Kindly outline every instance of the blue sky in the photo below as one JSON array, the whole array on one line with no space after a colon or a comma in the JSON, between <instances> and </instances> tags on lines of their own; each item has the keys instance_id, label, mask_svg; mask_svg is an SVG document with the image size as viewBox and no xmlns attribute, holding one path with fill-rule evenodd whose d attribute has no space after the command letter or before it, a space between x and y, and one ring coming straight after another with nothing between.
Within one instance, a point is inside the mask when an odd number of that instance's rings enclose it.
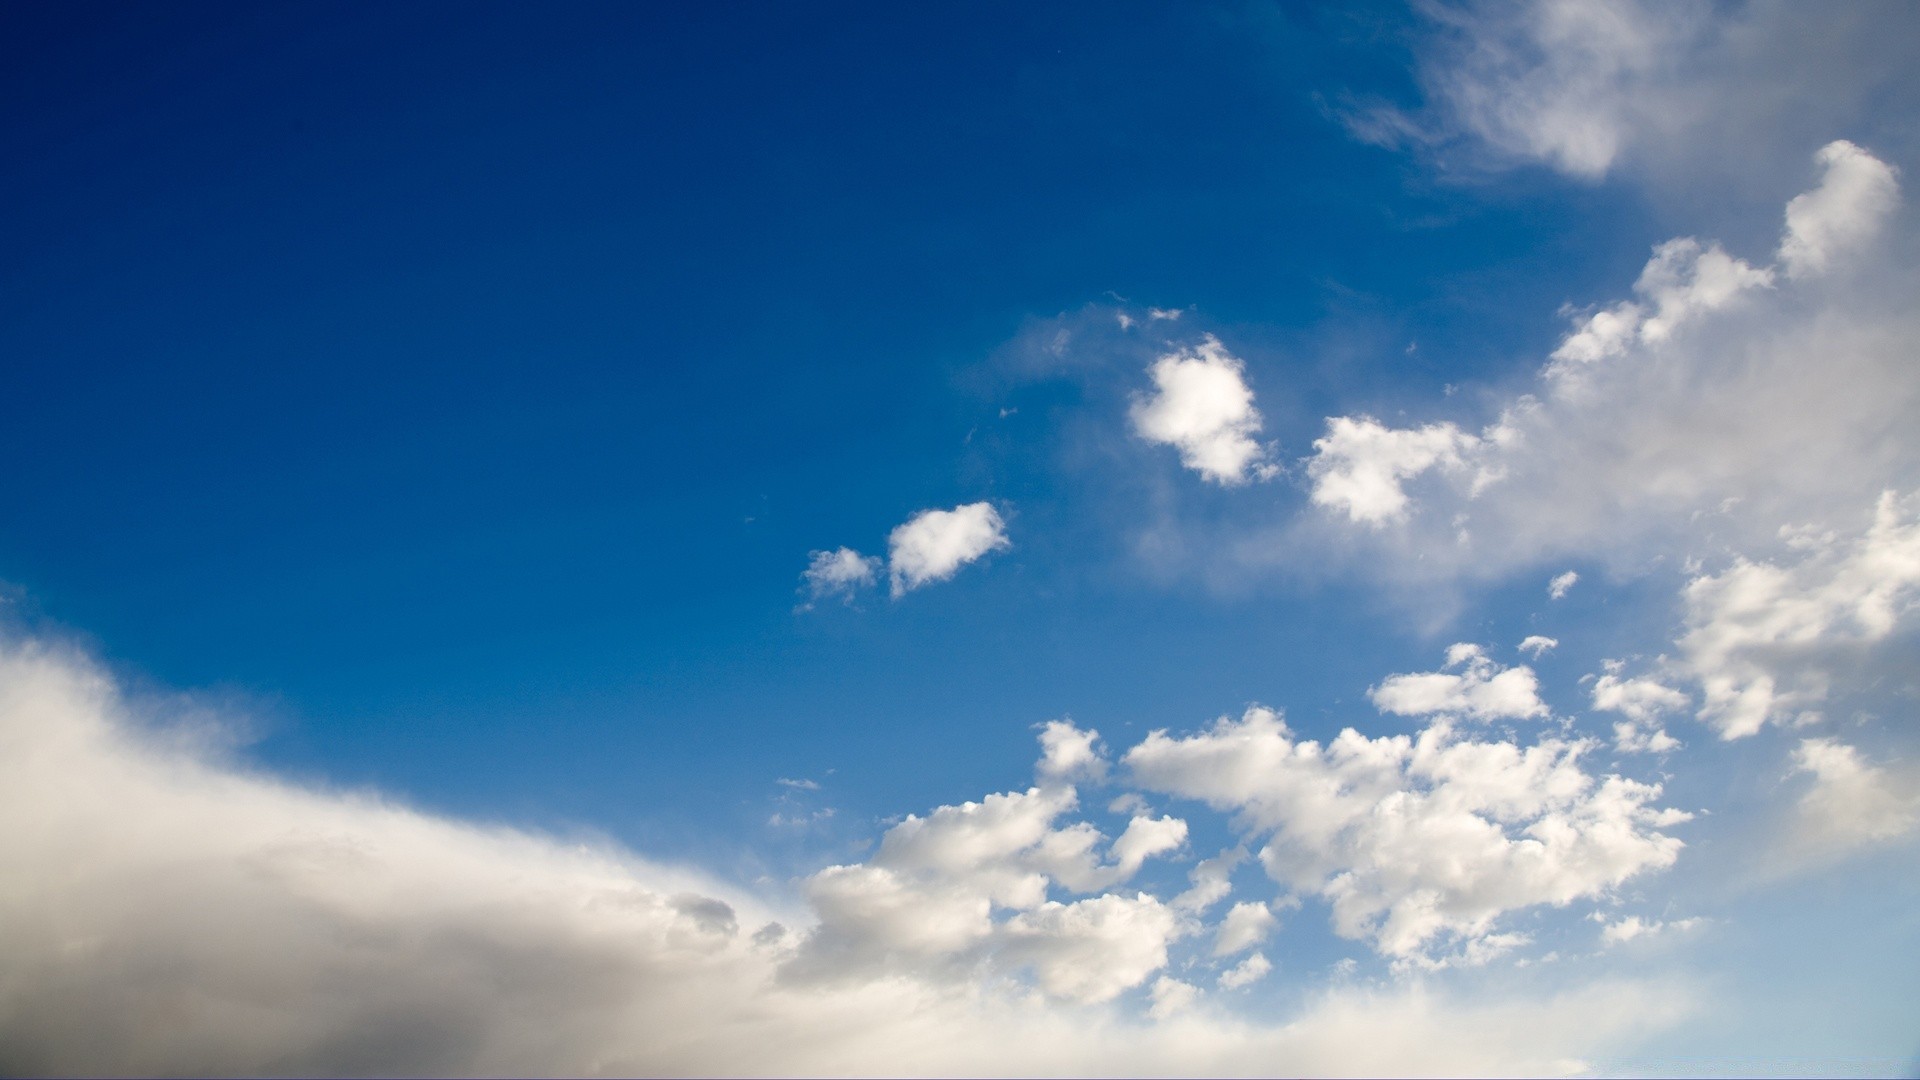
<instances>
[{"instance_id":1,"label":"blue sky","mask_svg":"<svg viewBox=\"0 0 1920 1080\"><path fill-rule=\"evenodd\" d=\"M0 44L0 362L11 381L0 519L0 708L8 741L8 942L22 972L0 991L1 1068L37 1072L1863 1072L1912 1072L1920 780L1913 722L1920 599L1920 384L1911 363L1919 250L1907 190L1920 146L1913 17L1905 7L1643 6L1564 2L1524 6L564 7L7 6ZM183 1019L162 1039L138 1019L156 1008ZM544 1036L502 1021L549 1010Z\"/></svg>"}]
</instances>

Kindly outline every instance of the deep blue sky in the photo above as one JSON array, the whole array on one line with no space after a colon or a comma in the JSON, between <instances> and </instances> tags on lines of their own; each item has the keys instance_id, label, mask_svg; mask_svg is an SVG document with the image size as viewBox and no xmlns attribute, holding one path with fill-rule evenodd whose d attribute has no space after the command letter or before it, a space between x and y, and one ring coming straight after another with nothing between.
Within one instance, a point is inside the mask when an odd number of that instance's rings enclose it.
<instances>
[{"instance_id":1,"label":"deep blue sky","mask_svg":"<svg viewBox=\"0 0 1920 1080\"><path fill-rule=\"evenodd\" d=\"M1332 716L1384 670L1353 638L1381 639L1387 666L1431 663L1437 644L1376 620L1362 597L1216 591L1145 579L1091 532L1039 528L1085 478L1053 469L1039 409L1075 399L1072 387L1010 387L980 373L1026 323L1097 302L1189 306L1236 337L1285 456L1301 455L1334 407L1390 410L1447 382L1529 366L1560 330L1552 308L1617 286L1656 236L1627 192L1560 185L1538 171L1449 185L1349 136L1328 114L1343 93L1408 94L1407 18L1388 9L1104 4L980 8L727 6L27 6L11 8L1 64L0 349L13 399L0 454L14 463L0 508L0 570L45 619L87 632L115 662L160 684L237 691L268 716L258 758L339 783L376 783L428 804L548 824L587 824L667 847L763 817L771 779L839 770L853 808L875 816L1021 781L1033 722L1066 713L1110 729L1190 724L1257 699ZM846 543L872 550L911 511L982 498L1030 507L998 569L893 603L796 615L794 588L808 550ZM999 450L965 448L984 426Z\"/></svg>"}]
</instances>

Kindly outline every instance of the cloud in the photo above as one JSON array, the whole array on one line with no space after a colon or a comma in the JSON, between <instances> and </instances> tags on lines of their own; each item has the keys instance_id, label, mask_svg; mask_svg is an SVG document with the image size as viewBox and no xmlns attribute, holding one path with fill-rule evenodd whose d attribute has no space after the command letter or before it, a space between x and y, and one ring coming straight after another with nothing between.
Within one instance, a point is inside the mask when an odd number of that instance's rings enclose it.
<instances>
[{"instance_id":1,"label":"cloud","mask_svg":"<svg viewBox=\"0 0 1920 1080\"><path fill-rule=\"evenodd\" d=\"M1177 447L1182 463L1211 481L1228 486L1243 484L1250 478L1264 479L1274 474L1274 468L1265 462L1266 450L1255 440L1263 421L1255 406L1253 393L1244 380L1244 363L1227 352L1218 339L1209 334L1199 345L1162 355L1148 369L1156 390L1151 396L1135 395L1129 414L1135 431L1143 440ZM1156 311L1154 318L1170 317Z\"/></svg>"},{"instance_id":2,"label":"cloud","mask_svg":"<svg viewBox=\"0 0 1920 1080\"><path fill-rule=\"evenodd\" d=\"M864 556L854 549L842 547L832 551L815 551L810 554L810 564L803 574L809 593L808 607L824 598L837 596L849 603L860 590L874 585L880 565L878 558Z\"/></svg>"},{"instance_id":3,"label":"cloud","mask_svg":"<svg viewBox=\"0 0 1920 1080\"><path fill-rule=\"evenodd\" d=\"M1604 661L1605 673L1595 681L1591 694L1592 707L1596 710L1618 712L1627 718L1615 724L1615 748L1621 752L1641 752L1664 753L1679 748L1680 743L1659 726L1660 718L1687 708L1692 703L1687 695L1650 678L1622 678L1623 663L1615 660Z\"/></svg>"},{"instance_id":4,"label":"cloud","mask_svg":"<svg viewBox=\"0 0 1920 1080\"><path fill-rule=\"evenodd\" d=\"M1655 830L1688 819L1686 814L1651 807L1661 788L1611 775L1597 782L1577 765L1592 743L1544 739L1531 746L1459 739L1447 723L1434 724L1418 735L1369 739L1348 728L1328 744L1296 740L1276 712L1254 707L1238 721L1223 718L1207 731L1179 739L1156 730L1123 758L1139 785L1229 811L1250 837L1266 837L1259 858L1271 878L1289 890L1321 896L1331 904L1334 928L1341 936L1368 940L1389 958L1430 959L1433 945L1449 939L1470 943L1493 935L1498 917L1516 909L1598 896L1638 874L1673 864L1682 843Z\"/></svg>"},{"instance_id":5,"label":"cloud","mask_svg":"<svg viewBox=\"0 0 1920 1080\"><path fill-rule=\"evenodd\" d=\"M1446 668L1462 667L1460 673L1442 672L1391 675L1368 693L1371 701L1383 712L1412 716L1445 714L1481 720L1540 718L1550 711L1538 696L1538 679L1530 667L1503 668L1488 658L1479 646L1459 642L1448 649Z\"/></svg>"},{"instance_id":6,"label":"cloud","mask_svg":"<svg viewBox=\"0 0 1920 1080\"><path fill-rule=\"evenodd\" d=\"M1668 921L1647 920L1635 915L1608 922L1596 914L1596 921L1603 922L1601 937L1603 945L1610 947L1669 933L1684 933L1701 925L1702 919L1692 918Z\"/></svg>"},{"instance_id":7,"label":"cloud","mask_svg":"<svg viewBox=\"0 0 1920 1080\"><path fill-rule=\"evenodd\" d=\"M1223 919L1218 929L1212 951L1215 957L1230 956L1258 945L1279 925L1271 909L1265 903L1250 901L1235 904Z\"/></svg>"},{"instance_id":8,"label":"cloud","mask_svg":"<svg viewBox=\"0 0 1920 1080\"><path fill-rule=\"evenodd\" d=\"M1920 773L1908 768L1900 771L1868 763L1854 747L1830 738L1802 739L1792 756L1794 772L1810 775L1814 781L1798 801L1798 845L1828 854L1900 839L1920 828Z\"/></svg>"},{"instance_id":9,"label":"cloud","mask_svg":"<svg viewBox=\"0 0 1920 1080\"><path fill-rule=\"evenodd\" d=\"M1461 452L1478 446L1479 439L1463 433L1452 423L1438 423L1415 429L1390 429L1368 416L1328 418L1326 435L1314 442L1315 455L1308 461L1313 503L1344 512L1350 521L1377 527L1405 517L1408 499L1401 482L1435 467L1457 468L1462 465Z\"/></svg>"},{"instance_id":10,"label":"cloud","mask_svg":"<svg viewBox=\"0 0 1920 1080\"><path fill-rule=\"evenodd\" d=\"M1263 953L1255 952L1246 957L1242 962L1221 973L1218 979L1218 986L1224 990L1233 990L1243 988L1262 979L1272 971L1273 965Z\"/></svg>"},{"instance_id":11,"label":"cloud","mask_svg":"<svg viewBox=\"0 0 1920 1080\"><path fill-rule=\"evenodd\" d=\"M1010 548L1003 519L989 502L978 502L944 510L924 510L893 530L889 537L889 564L892 594L896 598L917 587L951 578L962 567L994 551Z\"/></svg>"},{"instance_id":12,"label":"cloud","mask_svg":"<svg viewBox=\"0 0 1920 1080\"><path fill-rule=\"evenodd\" d=\"M1779 249L1779 258L1791 278L1804 278L1825 273L1838 257L1871 241L1900 199L1896 170L1849 141L1839 140L1825 146L1815 158L1825 171L1819 186L1794 198L1787 204L1785 233Z\"/></svg>"},{"instance_id":13,"label":"cloud","mask_svg":"<svg viewBox=\"0 0 1920 1080\"><path fill-rule=\"evenodd\" d=\"M1579 574L1571 569L1553 577L1548 586L1549 599L1558 600L1564 598L1579 580Z\"/></svg>"},{"instance_id":14,"label":"cloud","mask_svg":"<svg viewBox=\"0 0 1920 1080\"><path fill-rule=\"evenodd\" d=\"M1429 8L1441 31L1419 72L1431 109L1419 114L1384 106L1352 111L1347 121L1355 136L1376 144L1431 146L1469 137L1495 161L1540 161L1572 176L1593 180L1607 173L1637 129L1646 123L1646 89L1657 85L1695 31L1696 22L1687 11L1584 0L1559 0L1542 4Z\"/></svg>"},{"instance_id":15,"label":"cloud","mask_svg":"<svg viewBox=\"0 0 1920 1080\"><path fill-rule=\"evenodd\" d=\"M1557 647L1559 643L1556 639L1540 635L1528 635L1517 647L1518 651L1537 659L1545 653Z\"/></svg>"},{"instance_id":16,"label":"cloud","mask_svg":"<svg viewBox=\"0 0 1920 1080\"><path fill-rule=\"evenodd\" d=\"M1096 851L1105 838L1088 822L1057 823L1079 804L1067 777L1087 774L1097 734L1056 720L1041 728L1040 786L935 809L925 816L910 815L887 831L873 857L864 864L831 866L807 879L807 894L819 918L786 971L792 981L836 983L904 973L964 980L983 967L1008 974L1029 969L1045 993L1082 1002L1104 1002L1142 983L1166 964L1168 944L1187 932L1188 922L1172 908L1146 893L1127 895L1105 892L1133 877L1148 859L1177 851L1187 840L1186 822L1137 814L1101 861ZM1099 896L1065 902L1049 898L1055 887Z\"/></svg>"},{"instance_id":17,"label":"cloud","mask_svg":"<svg viewBox=\"0 0 1920 1080\"><path fill-rule=\"evenodd\" d=\"M1342 113L1350 132L1367 143L1416 151L1444 170L1475 171L1536 164L1590 182L1623 169L1679 187L1743 187L1823 132L1866 130L1911 138L1916 93L1910 77L1910 42L1920 23L1908 4L1859 4L1826 13L1791 4L1753 4L1714 10L1630 0L1550 0L1531 4L1488 2L1423 6L1429 25L1415 39L1422 103L1408 108L1377 101L1349 103Z\"/></svg>"},{"instance_id":18,"label":"cloud","mask_svg":"<svg viewBox=\"0 0 1920 1080\"><path fill-rule=\"evenodd\" d=\"M1850 223L1823 276L1787 275L1781 266L1752 266L1710 242L1684 237L1657 246L1635 283L1635 298L1576 314L1570 331L1530 384L1509 395L1477 433L1449 421L1391 427L1366 416L1332 417L1305 468L1320 515L1306 515L1290 529L1249 536L1229 549L1253 563L1336 556L1366 565L1373 574L1409 581L1484 580L1576 556L1639 572L1653 559L1758 545L1786 521L1827 520L1920 473L1920 443L1907 431L1920 407L1920 371L1910 361L1910 342L1920 335L1912 271L1887 265L1868 244L1889 226L1891 172L1860 148L1834 142L1819 154L1819 218Z\"/></svg>"},{"instance_id":19,"label":"cloud","mask_svg":"<svg viewBox=\"0 0 1920 1080\"><path fill-rule=\"evenodd\" d=\"M1789 565L1738 558L1722 572L1697 576L1685 586L1686 632L1679 642L1686 670L1701 684L1704 700L1699 715L1727 740L1752 735L1767 723L1812 719L1829 692L1833 665L1890 637L1920 605L1920 493L1902 498L1888 490L1876 500L1870 525L1863 533L1845 540L1829 533L1782 531L1800 557Z\"/></svg>"},{"instance_id":20,"label":"cloud","mask_svg":"<svg viewBox=\"0 0 1920 1080\"><path fill-rule=\"evenodd\" d=\"M1494 993L1469 1002L1436 987L1309 991L1295 1014L1256 1023L1206 1012L1199 1001L1160 1024L1119 1005L1052 1008L1022 989L911 966L822 984L788 976L811 930L809 913L778 907L694 871L662 865L614 848L425 815L372 794L309 790L224 762L202 742L153 726L102 671L77 654L39 643L0 642L0 815L34 827L0 830L0 951L0 1072L27 1074L1033 1074L1564 1072L1684 1013L1692 1000L1680 986L1648 981L1598 982L1571 992ZM1017 944L1038 980L1066 999L1097 998L1152 964L1171 917L1149 897L1120 895L1030 908ZM999 850L1062 797L1034 798L969 841L932 843L923 827L895 848L904 868L967 866L985 849ZM915 918L971 933L934 893L914 894Z\"/></svg>"},{"instance_id":21,"label":"cloud","mask_svg":"<svg viewBox=\"0 0 1920 1080\"><path fill-rule=\"evenodd\" d=\"M1043 753L1037 771L1042 778L1069 781L1077 779L1102 780L1106 776L1107 763L1097 746L1098 732L1078 728L1069 720L1053 720L1041 725L1039 738Z\"/></svg>"}]
</instances>

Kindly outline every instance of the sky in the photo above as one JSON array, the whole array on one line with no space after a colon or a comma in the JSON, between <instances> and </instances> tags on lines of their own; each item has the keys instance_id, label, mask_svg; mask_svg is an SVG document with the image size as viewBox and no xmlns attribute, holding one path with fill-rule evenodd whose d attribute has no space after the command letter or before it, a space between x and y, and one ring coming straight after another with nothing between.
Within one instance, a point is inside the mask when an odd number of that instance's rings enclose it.
<instances>
[{"instance_id":1,"label":"sky","mask_svg":"<svg viewBox=\"0 0 1920 1080\"><path fill-rule=\"evenodd\" d=\"M0 374L0 953L0 1072L43 1074L1391 1074L1916 1075L1920 1064L1920 326L1920 11L1909 5L1551 3L1528 4L574 5L32 5L0 6Z\"/></svg>"}]
</instances>

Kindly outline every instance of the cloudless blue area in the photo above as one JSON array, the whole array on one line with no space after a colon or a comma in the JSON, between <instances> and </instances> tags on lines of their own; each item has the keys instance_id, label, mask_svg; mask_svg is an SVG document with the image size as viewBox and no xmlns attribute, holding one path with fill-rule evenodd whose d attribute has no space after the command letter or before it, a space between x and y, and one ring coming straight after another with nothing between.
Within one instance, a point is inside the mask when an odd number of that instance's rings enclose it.
<instances>
[{"instance_id":1,"label":"cloudless blue area","mask_svg":"<svg viewBox=\"0 0 1920 1080\"><path fill-rule=\"evenodd\" d=\"M1285 707L1311 735L1375 718L1359 696L1388 671L1432 666L1444 645L1333 582L1220 591L1135 572L1116 521L1105 547L1051 540L1037 526L1083 482L1053 467L1043 405L1074 390L1028 386L1020 413L998 416L1016 392L977 376L1025 325L1099 301L1186 308L1242 355L1285 457L1304 455L1329 409L1390 410L1456 383L1530 370L1559 330L1556 307L1614 297L1662 233L1625 191L1520 172L1464 190L1420 178L1401 158L1353 141L1328 114L1340 93L1409 96L1406 15L1389 7L1087 4L1052 5L7 5L0 15L0 362L7 398L0 438L0 572L31 617L87 632L113 662L160 685L237 690L265 719L255 759L329 784L374 785L424 805L546 827L600 829L663 855L755 842L785 777L815 778L852 837L880 818L1026 783L1034 723L1067 713L1127 746L1151 727L1196 725L1255 700ZM911 512L986 498L1010 507L1013 549L909 597L795 612L808 551L846 544L874 554ZM1540 583L1480 619L1510 647ZM1263 490L1278 509L1302 497L1283 483Z\"/></svg>"}]
</instances>

